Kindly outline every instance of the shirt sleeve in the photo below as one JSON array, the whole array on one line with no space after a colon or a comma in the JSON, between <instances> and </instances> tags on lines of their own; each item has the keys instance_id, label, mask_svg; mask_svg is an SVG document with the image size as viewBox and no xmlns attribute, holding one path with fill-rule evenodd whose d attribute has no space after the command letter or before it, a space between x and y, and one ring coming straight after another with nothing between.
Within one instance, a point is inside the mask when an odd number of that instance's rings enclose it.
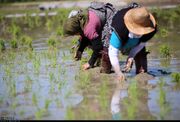
<instances>
[{"instance_id":1,"label":"shirt sleeve","mask_svg":"<svg viewBox=\"0 0 180 122\"><path fill-rule=\"evenodd\" d=\"M142 42L133 48L131 50L129 54L128 58L134 58L139 51L140 51L145 47L146 43L144 42Z\"/></svg>"},{"instance_id":2,"label":"shirt sleeve","mask_svg":"<svg viewBox=\"0 0 180 122\"><path fill-rule=\"evenodd\" d=\"M112 65L114 69L116 74L119 75L117 74L121 73L119 62L118 56L119 54L119 50L118 49L114 47L110 44L108 51L109 58L110 58L111 65Z\"/></svg>"}]
</instances>

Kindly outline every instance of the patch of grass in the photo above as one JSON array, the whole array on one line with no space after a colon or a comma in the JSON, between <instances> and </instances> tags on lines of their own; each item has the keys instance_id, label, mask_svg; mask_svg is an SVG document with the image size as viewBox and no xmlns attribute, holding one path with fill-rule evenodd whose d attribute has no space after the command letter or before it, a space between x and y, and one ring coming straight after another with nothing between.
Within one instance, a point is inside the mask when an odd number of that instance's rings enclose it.
<instances>
[{"instance_id":1,"label":"patch of grass","mask_svg":"<svg viewBox=\"0 0 180 122\"><path fill-rule=\"evenodd\" d=\"M65 120L66 119L67 120L74 120L75 119L75 115L74 112L73 112L71 107L67 107L66 112ZM86 114L86 113L85 112L85 114Z\"/></svg>"},{"instance_id":2,"label":"patch of grass","mask_svg":"<svg viewBox=\"0 0 180 122\"><path fill-rule=\"evenodd\" d=\"M126 119L130 120L134 120L136 117L136 115L138 107L137 108L138 104L137 106L138 102L138 95L139 95L137 86L137 82L133 80L130 84L128 90L128 94L129 96L127 100L126 98L123 102L124 106L125 104L126 110L126 114L127 118Z\"/></svg>"},{"instance_id":3,"label":"patch of grass","mask_svg":"<svg viewBox=\"0 0 180 122\"><path fill-rule=\"evenodd\" d=\"M38 109L38 111L36 111L35 116L36 121L37 120L41 120L44 115L46 114L46 110L44 109Z\"/></svg>"},{"instance_id":4,"label":"patch of grass","mask_svg":"<svg viewBox=\"0 0 180 122\"><path fill-rule=\"evenodd\" d=\"M47 41L49 47L56 47L56 42L57 44L56 37L52 36L51 36Z\"/></svg>"},{"instance_id":5,"label":"patch of grass","mask_svg":"<svg viewBox=\"0 0 180 122\"><path fill-rule=\"evenodd\" d=\"M165 83L163 79L162 77L158 83L159 89L159 94L158 103L160 107L160 119L162 120L166 119L165 118L171 110L170 104L167 102L166 97L166 93L164 89L163 88Z\"/></svg>"},{"instance_id":6,"label":"patch of grass","mask_svg":"<svg viewBox=\"0 0 180 122\"><path fill-rule=\"evenodd\" d=\"M178 83L179 85L180 81L180 73L179 72L175 73L177 72L171 74L172 80L172 82Z\"/></svg>"},{"instance_id":7,"label":"patch of grass","mask_svg":"<svg viewBox=\"0 0 180 122\"><path fill-rule=\"evenodd\" d=\"M170 58L172 54L171 55L171 50L169 46L165 44L164 44L162 45L161 45L159 50L162 57L166 58Z\"/></svg>"},{"instance_id":8,"label":"patch of grass","mask_svg":"<svg viewBox=\"0 0 180 122\"><path fill-rule=\"evenodd\" d=\"M1 52L5 50L5 43L3 39L0 39L0 50Z\"/></svg>"},{"instance_id":9,"label":"patch of grass","mask_svg":"<svg viewBox=\"0 0 180 122\"><path fill-rule=\"evenodd\" d=\"M38 106L38 102L37 98L36 93L33 93L32 97L32 101L33 105Z\"/></svg>"},{"instance_id":10,"label":"patch of grass","mask_svg":"<svg viewBox=\"0 0 180 122\"><path fill-rule=\"evenodd\" d=\"M49 106L51 102L51 100L47 99L46 98L45 103L44 109L47 111L48 111Z\"/></svg>"},{"instance_id":11,"label":"patch of grass","mask_svg":"<svg viewBox=\"0 0 180 122\"><path fill-rule=\"evenodd\" d=\"M13 23L7 28L7 30L11 35L13 39L17 39L20 35L21 33L21 29L15 22L11 22Z\"/></svg>"},{"instance_id":12,"label":"patch of grass","mask_svg":"<svg viewBox=\"0 0 180 122\"><path fill-rule=\"evenodd\" d=\"M20 44L22 45L26 45L27 47L32 49L33 48L32 45L32 38L26 35L23 35L20 39Z\"/></svg>"},{"instance_id":13,"label":"patch of grass","mask_svg":"<svg viewBox=\"0 0 180 122\"><path fill-rule=\"evenodd\" d=\"M90 80L90 73L88 72L79 71L79 75L78 73L75 77L75 80L78 80L78 87L82 89L85 89L89 87L91 81Z\"/></svg>"},{"instance_id":14,"label":"patch of grass","mask_svg":"<svg viewBox=\"0 0 180 122\"><path fill-rule=\"evenodd\" d=\"M18 48L18 43L16 39L12 39L10 42L11 48Z\"/></svg>"},{"instance_id":15,"label":"patch of grass","mask_svg":"<svg viewBox=\"0 0 180 122\"><path fill-rule=\"evenodd\" d=\"M108 95L108 90L107 81L104 79L101 86L100 85L99 92L99 100L102 110L104 110L108 109L109 102Z\"/></svg>"}]
</instances>

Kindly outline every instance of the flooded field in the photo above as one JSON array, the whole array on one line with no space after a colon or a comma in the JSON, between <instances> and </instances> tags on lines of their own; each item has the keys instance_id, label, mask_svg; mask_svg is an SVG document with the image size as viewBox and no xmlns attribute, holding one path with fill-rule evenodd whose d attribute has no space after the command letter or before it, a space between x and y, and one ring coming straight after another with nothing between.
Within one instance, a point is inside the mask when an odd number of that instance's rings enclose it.
<instances>
[{"instance_id":1,"label":"flooded field","mask_svg":"<svg viewBox=\"0 0 180 122\"><path fill-rule=\"evenodd\" d=\"M148 56L148 60L149 74L143 74L135 75L135 69L134 65L131 72L125 74L127 78L126 83L120 83L114 79L115 74L101 74L98 66L87 71L81 71L81 65L87 61L92 50L88 49L84 52L82 61L75 61L73 58L74 52L70 49L77 41L78 37L63 37L62 24L65 21L70 10L61 9L57 11L57 15L53 16L36 17L27 16L20 18L5 18L1 15L0 22L1 27L0 32L0 114L0 118L5 118L19 120L35 120L39 119L46 120L85 120L89 119L94 120L140 120L144 119L161 120L171 119L172 120L180 120L180 108L179 104L180 98L180 43L179 39L180 29L179 21L180 17L180 7L165 10L157 9L152 10L157 17L159 29L157 34L147 45L147 49L151 52ZM122 59L120 63L123 68L127 56L121 56Z\"/></svg>"}]
</instances>

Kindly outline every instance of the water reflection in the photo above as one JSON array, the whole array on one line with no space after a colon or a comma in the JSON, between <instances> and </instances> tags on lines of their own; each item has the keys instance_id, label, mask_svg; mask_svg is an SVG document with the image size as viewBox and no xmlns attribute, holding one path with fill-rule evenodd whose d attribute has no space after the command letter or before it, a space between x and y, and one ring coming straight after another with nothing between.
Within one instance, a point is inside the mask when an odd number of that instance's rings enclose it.
<instances>
[{"instance_id":1,"label":"water reflection","mask_svg":"<svg viewBox=\"0 0 180 122\"><path fill-rule=\"evenodd\" d=\"M148 80L149 80L153 78L152 76L146 74L140 74L142 75L138 75L134 78L138 81L132 81L129 85L125 84L117 84L117 86L113 94L111 101L111 110L112 118L113 120L132 119L156 119L151 113L149 108L148 105L148 99L149 101L148 92L148 85L149 87ZM146 75L146 77L144 76Z\"/></svg>"}]
</instances>

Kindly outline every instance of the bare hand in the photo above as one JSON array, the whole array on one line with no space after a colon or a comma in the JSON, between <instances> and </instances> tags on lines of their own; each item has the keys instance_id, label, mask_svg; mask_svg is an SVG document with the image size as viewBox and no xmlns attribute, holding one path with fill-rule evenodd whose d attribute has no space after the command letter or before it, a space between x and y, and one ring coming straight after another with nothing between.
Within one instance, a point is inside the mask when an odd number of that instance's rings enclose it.
<instances>
[{"instance_id":1,"label":"bare hand","mask_svg":"<svg viewBox=\"0 0 180 122\"><path fill-rule=\"evenodd\" d=\"M83 70L86 70L90 68L90 64L88 63L87 63L83 65Z\"/></svg>"},{"instance_id":2,"label":"bare hand","mask_svg":"<svg viewBox=\"0 0 180 122\"><path fill-rule=\"evenodd\" d=\"M123 73L119 73L117 77L117 80L120 82L124 82L125 80L125 75Z\"/></svg>"},{"instance_id":3,"label":"bare hand","mask_svg":"<svg viewBox=\"0 0 180 122\"><path fill-rule=\"evenodd\" d=\"M132 68L133 62L133 58L129 58L126 64L126 66L121 70L124 72L130 72L130 71Z\"/></svg>"}]
</instances>

